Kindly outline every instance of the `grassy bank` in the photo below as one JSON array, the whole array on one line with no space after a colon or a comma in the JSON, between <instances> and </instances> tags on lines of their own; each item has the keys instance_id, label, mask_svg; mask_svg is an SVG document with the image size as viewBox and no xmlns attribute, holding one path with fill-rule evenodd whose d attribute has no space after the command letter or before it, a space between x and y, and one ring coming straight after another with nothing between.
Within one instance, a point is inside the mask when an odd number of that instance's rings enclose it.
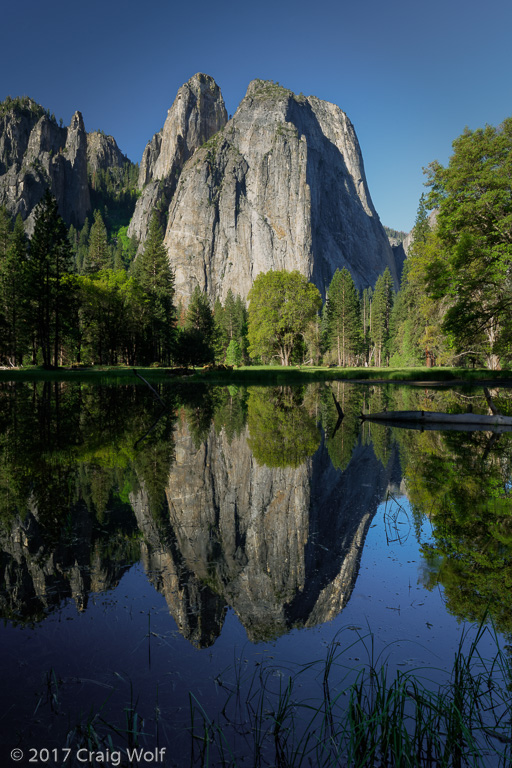
<instances>
[{"instance_id":1,"label":"grassy bank","mask_svg":"<svg viewBox=\"0 0 512 768\"><path fill-rule=\"evenodd\" d=\"M251 384L273 385L294 384L328 381L350 381L364 383L379 382L421 384L441 384L494 382L512 386L512 370L492 371L485 369L447 368L331 368L308 366L297 367L267 366L248 366L230 370L215 370L191 369L188 375L175 375L170 368L137 368L138 373L152 383L180 383L184 381L243 386ZM39 367L0 369L0 381L78 381L117 384L142 383L134 374L132 368L121 366L95 366L86 368L46 370Z\"/></svg>"}]
</instances>

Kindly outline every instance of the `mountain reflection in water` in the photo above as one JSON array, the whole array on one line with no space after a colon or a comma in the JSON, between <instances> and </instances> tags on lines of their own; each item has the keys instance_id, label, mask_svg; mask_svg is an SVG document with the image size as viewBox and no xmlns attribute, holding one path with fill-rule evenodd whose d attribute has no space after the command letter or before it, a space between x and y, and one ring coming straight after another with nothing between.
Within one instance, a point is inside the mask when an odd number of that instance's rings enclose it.
<instances>
[{"instance_id":1,"label":"mountain reflection in water","mask_svg":"<svg viewBox=\"0 0 512 768\"><path fill-rule=\"evenodd\" d=\"M324 655L326 642L336 642L344 621L348 633L347 654L364 626L373 630L378 653L393 647L401 665L437 664L457 644L458 618L480 621L489 612L500 632L512 633L511 435L459 432L419 432L360 422L361 411L475 408L487 407L481 393L341 384L264 388L160 387L167 407L162 414L146 387L39 384L0 384L0 611L3 618L1 668L5 694L0 700L1 735L10 744L46 747L86 743L101 724L103 744L118 743L126 731L126 712L145 712L146 745L153 748L160 733L177 757L189 750L190 694L217 713L219 689L229 668L244 688L276 653L277 678L292 659L305 666ZM510 410L507 392L493 392L497 406ZM350 671L360 663L360 650L346 661ZM306 699L314 689L313 671L304 688ZM345 415L339 426L333 392Z\"/></svg>"},{"instance_id":2,"label":"mountain reflection in water","mask_svg":"<svg viewBox=\"0 0 512 768\"><path fill-rule=\"evenodd\" d=\"M0 601L3 616L17 622L37 622L71 596L80 611L86 610L89 594L113 588L127 568L141 558L151 582L162 593L181 632L197 647L210 646L220 633L227 607L232 605L252 641L279 636L293 627L310 626L329 620L342 610L352 592L366 531L392 477L399 480L395 449L384 464L377 459L370 443L364 445L349 417L336 440L351 443L343 449L350 458L343 473L334 466L319 422L336 419L328 390L218 390L191 400L171 401L169 413L145 436L153 405L141 389L43 384L38 386L4 386L1 516L2 579Z\"/></svg>"},{"instance_id":3,"label":"mountain reflection in water","mask_svg":"<svg viewBox=\"0 0 512 768\"><path fill-rule=\"evenodd\" d=\"M293 627L310 627L334 618L343 608L352 593L367 529L390 484L400 485L400 455L417 532L426 513L435 523L435 540L423 549L429 562L431 586L444 582L450 606L463 618L480 619L489 600L501 627L510 629L510 519L511 436L482 433L419 433L359 422L360 411L394 407L457 407L475 395L335 384L328 386L167 390L168 411L155 423L155 405L145 388L47 384L1 384L0 494L1 556L0 611L13 622L37 622L71 596L80 611L86 608L89 594L113 588L127 569L141 558L151 583L163 594L181 633L197 647L211 646L220 633L228 605L233 607L252 642L277 637ZM338 415L331 394L335 392L346 416L334 435Z\"/></svg>"},{"instance_id":4,"label":"mountain reflection in water","mask_svg":"<svg viewBox=\"0 0 512 768\"><path fill-rule=\"evenodd\" d=\"M378 462L370 445L356 444L349 467L342 474L333 468L323 439L313 458L306 459L299 467L269 467L258 463L249 447L249 433L247 427L229 443L222 431L217 435L212 427L204 443L197 450L185 420L179 422L175 434L176 461L171 468L166 488L167 503L165 532L154 524L149 502L143 488L131 500L144 543L144 563L155 586L163 593L181 632L199 647L211 644L220 632L227 604L234 608L250 639L256 641L281 635L292 627L309 626L327 621L340 612L351 594L366 530L390 480L390 470ZM361 488L360 477L369 481Z\"/></svg>"}]
</instances>

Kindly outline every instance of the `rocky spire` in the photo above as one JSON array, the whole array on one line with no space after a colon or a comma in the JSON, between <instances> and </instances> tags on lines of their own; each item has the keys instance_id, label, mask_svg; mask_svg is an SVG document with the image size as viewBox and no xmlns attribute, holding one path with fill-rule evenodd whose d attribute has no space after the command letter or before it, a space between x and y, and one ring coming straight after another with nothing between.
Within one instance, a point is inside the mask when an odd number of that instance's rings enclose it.
<instances>
[{"instance_id":1,"label":"rocky spire","mask_svg":"<svg viewBox=\"0 0 512 768\"><path fill-rule=\"evenodd\" d=\"M336 268L348 267L358 288L373 284L388 265L397 283L394 259L386 235L373 206L366 182L360 149L352 123L339 107L314 97L298 96L273 82L256 80L252 82L234 117L185 164L170 207L165 242L176 277L177 294L186 304L196 284L213 299L225 297L229 288L245 297L258 273L274 269L298 270L315 283L324 296Z\"/></svg>"},{"instance_id":2,"label":"rocky spire","mask_svg":"<svg viewBox=\"0 0 512 768\"><path fill-rule=\"evenodd\" d=\"M32 234L34 223L34 209L48 187L57 200L59 211L68 225L81 226L90 208L90 202L87 178L87 139L81 112L73 114L69 128L63 128L40 107L30 100L21 100L5 111L0 120L0 204L5 205L13 217L22 214L28 234Z\"/></svg>"},{"instance_id":3,"label":"rocky spire","mask_svg":"<svg viewBox=\"0 0 512 768\"><path fill-rule=\"evenodd\" d=\"M170 202L183 166L193 153L226 124L227 114L220 89L212 77L198 72L180 88L168 113L164 126L160 132L155 135L145 148L139 172L139 187L142 191L128 233L143 242L146 236L153 210L163 199Z\"/></svg>"}]
</instances>

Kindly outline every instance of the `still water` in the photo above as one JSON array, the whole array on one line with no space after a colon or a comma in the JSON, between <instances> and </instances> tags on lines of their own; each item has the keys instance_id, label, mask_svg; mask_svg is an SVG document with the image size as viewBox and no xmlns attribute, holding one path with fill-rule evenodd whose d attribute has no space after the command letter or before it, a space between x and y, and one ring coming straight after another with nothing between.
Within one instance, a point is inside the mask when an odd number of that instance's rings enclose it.
<instances>
[{"instance_id":1,"label":"still water","mask_svg":"<svg viewBox=\"0 0 512 768\"><path fill-rule=\"evenodd\" d=\"M250 698L264 677L268 689L277 691L299 669L303 699L317 695L318 671L311 663L325 658L334 642L342 654L345 683L368 661L387 661L393 671L428 667L433 682L441 682L465 632L470 641L483 617L496 628L482 637L481 652L493 656L496 639L509 653L512 628L512 507L510 498L512 435L486 432L426 431L399 429L359 421L360 412L387 410L487 411L482 391L333 383L296 388L162 388L163 412L145 387L2 383L0 387L0 549L1 671L0 732L8 766L12 748L24 752L19 764L90 765L131 764L176 766L214 764L190 733L224 723L226 701L236 696ZM254 745L241 729L229 747L242 764L253 765ZM509 391L492 391L497 405L506 413L512 409ZM346 415L339 425L333 393Z\"/></svg>"}]
</instances>

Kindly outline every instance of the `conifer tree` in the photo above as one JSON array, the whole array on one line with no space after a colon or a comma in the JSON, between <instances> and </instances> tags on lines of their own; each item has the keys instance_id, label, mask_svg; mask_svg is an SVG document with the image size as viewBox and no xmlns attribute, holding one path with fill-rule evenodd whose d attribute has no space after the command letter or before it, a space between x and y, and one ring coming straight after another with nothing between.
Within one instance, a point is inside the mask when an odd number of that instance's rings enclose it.
<instances>
[{"instance_id":1,"label":"conifer tree","mask_svg":"<svg viewBox=\"0 0 512 768\"><path fill-rule=\"evenodd\" d=\"M341 271L337 269L333 277L327 293L326 324L326 331L330 350L334 351L338 366L344 366L353 361L361 340L361 325L359 299L352 277L347 269L343 267Z\"/></svg>"},{"instance_id":2,"label":"conifer tree","mask_svg":"<svg viewBox=\"0 0 512 768\"><path fill-rule=\"evenodd\" d=\"M229 343L228 347L226 351L225 361L227 365L234 365L238 366L242 364L243 360L242 351L239 345L235 339L232 339Z\"/></svg>"},{"instance_id":3,"label":"conifer tree","mask_svg":"<svg viewBox=\"0 0 512 768\"><path fill-rule=\"evenodd\" d=\"M86 218L78 239L76 258L76 270L78 274L85 274L87 268L89 244L90 226L89 218Z\"/></svg>"},{"instance_id":4,"label":"conifer tree","mask_svg":"<svg viewBox=\"0 0 512 768\"><path fill-rule=\"evenodd\" d=\"M385 272L378 278L373 296L371 308L371 338L374 345L375 365L380 366L389 359L388 340L389 342L391 312L393 303L393 283L389 268L386 268Z\"/></svg>"},{"instance_id":5,"label":"conifer tree","mask_svg":"<svg viewBox=\"0 0 512 768\"><path fill-rule=\"evenodd\" d=\"M89 244L86 261L82 268L84 273L96 273L101 270L112 267L112 261L108 241L107 230L100 211L96 210L94 214L94 221L90 229Z\"/></svg>"},{"instance_id":6,"label":"conifer tree","mask_svg":"<svg viewBox=\"0 0 512 768\"><path fill-rule=\"evenodd\" d=\"M226 352L229 342L226 332L224 320L224 308L220 299L218 298L215 300L213 313L215 330L215 360L218 362L223 362L225 358Z\"/></svg>"},{"instance_id":7,"label":"conifer tree","mask_svg":"<svg viewBox=\"0 0 512 768\"><path fill-rule=\"evenodd\" d=\"M247 312L245 304L239 295L234 295L231 289L229 289L226 298L224 306L217 300L214 307L214 315L217 332L217 344L216 357L220 360L224 360L227 353L227 349L231 341L235 341L244 355L247 347Z\"/></svg>"},{"instance_id":8,"label":"conifer tree","mask_svg":"<svg viewBox=\"0 0 512 768\"><path fill-rule=\"evenodd\" d=\"M57 202L48 189L37 207L34 232L30 244L27 266L27 292L30 303L31 318L35 332L36 347L41 351L43 364L46 368L58 364L62 340L61 335L74 310L73 304L72 287L68 279L72 266L72 255L65 224L58 212Z\"/></svg>"},{"instance_id":9,"label":"conifer tree","mask_svg":"<svg viewBox=\"0 0 512 768\"><path fill-rule=\"evenodd\" d=\"M174 305L174 277L164 243L163 234L157 216L153 214L150 224L144 250L136 259L132 268L132 274L144 294L147 310L145 321L145 328L148 346L148 354L151 361L170 361L176 323L176 311Z\"/></svg>"},{"instance_id":10,"label":"conifer tree","mask_svg":"<svg viewBox=\"0 0 512 768\"><path fill-rule=\"evenodd\" d=\"M213 315L209 303L208 298L196 284L187 312L185 325L186 341L190 348L189 361L198 364L211 363L214 359L215 327Z\"/></svg>"},{"instance_id":11,"label":"conifer tree","mask_svg":"<svg viewBox=\"0 0 512 768\"><path fill-rule=\"evenodd\" d=\"M26 339L25 294L26 290L27 254L27 240L21 215L17 215L6 256L0 269L1 292L6 322L5 347L9 360L15 364L21 364L24 350L24 343Z\"/></svg>"},{"instance_id":12,"label":"conifer tree","mask_svg":"<svg viewBox=\"0 0 512 768\"><path fill-rule=\"evenodd\" d=\"M6 208L3 206L0 207L0 356L9 356L7 339L8 331L8 322L7 313L8 303L6 287L8 279L8 255L11 244L12 226L11 218Z\"/></svg>"},{"instance_id":13,"label":"conifer tree","mask_svg":"<svg viewBox=\"0 0 512 768\"><path fill-rule=\"evenodd\" d=\"M446 342L441 331L442 312L438 302L428 297L426 291L429 255L434 245L435 236L431 228L423 194L419 203L415 225L412 232L412 244L409 249L407 258L404 264L400 289L395 298L390 324L392 364L414 366L423 365L444 356Z\"/></svg>"},{"instance_id":14,"label":"conifer tree","mask_svg":"<svg viewBox=\"0 0 512 768\"><path fill-rule=\"evenodd\" d=\"M362 350L364 359L367 365L369 361L371 342L371 307L373 296L373 287L368 287L363 289L360 303L361 315L362 339Z\"/></svg>"}]
</instances>

